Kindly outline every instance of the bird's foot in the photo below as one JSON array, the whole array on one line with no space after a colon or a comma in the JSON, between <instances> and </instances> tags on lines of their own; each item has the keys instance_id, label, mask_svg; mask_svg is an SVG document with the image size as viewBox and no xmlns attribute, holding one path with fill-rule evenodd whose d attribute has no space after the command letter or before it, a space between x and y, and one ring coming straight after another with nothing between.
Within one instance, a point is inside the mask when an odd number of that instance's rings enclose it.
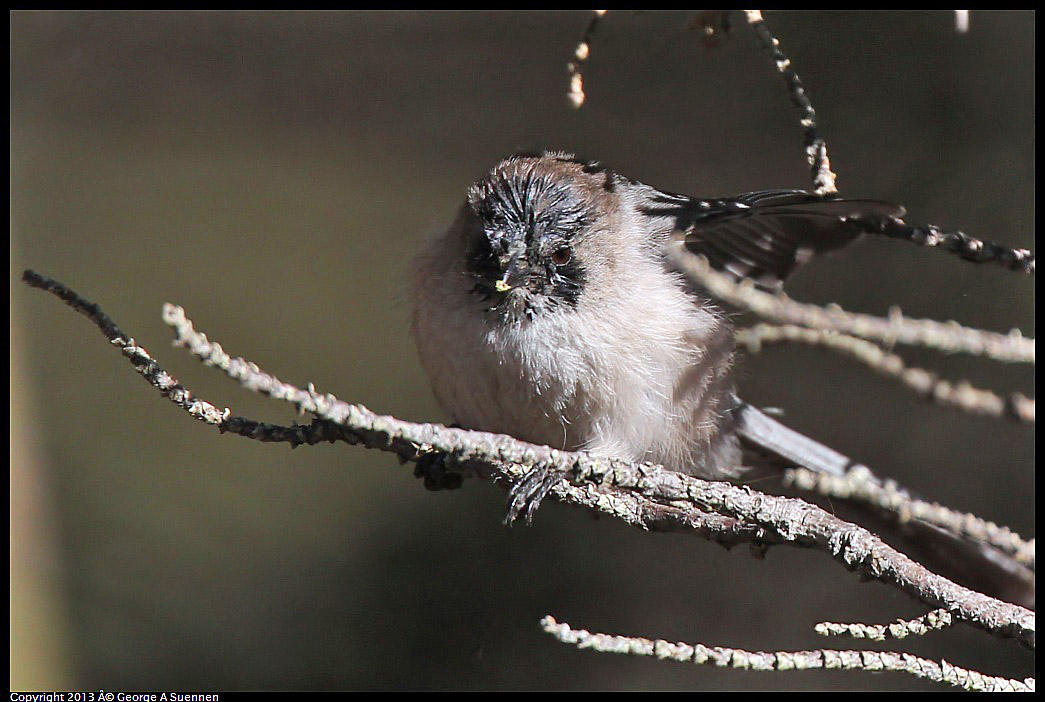
<instances>
[{"instance_id":1,"label":"bird's foot","mask_svg":"<svg viewBox=\"0 0 1045 702\"><path fill-rule=\"evenodd\" d=\"M533 516L543 500L551 490L565 479L564 473L558 470L540 467L533 468L509 489L509 504L504 523L510 526L521 514L528 526L532 524Z\"/></svg>"}]
</instances>

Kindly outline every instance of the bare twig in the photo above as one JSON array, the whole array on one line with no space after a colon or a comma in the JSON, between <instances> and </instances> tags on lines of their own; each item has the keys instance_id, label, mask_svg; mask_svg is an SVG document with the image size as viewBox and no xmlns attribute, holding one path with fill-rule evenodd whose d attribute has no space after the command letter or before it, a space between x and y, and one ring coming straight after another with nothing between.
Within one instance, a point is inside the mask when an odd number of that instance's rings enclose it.
<instances>
[{"instance_id":1,"label":"bare twig","mask_svg":"<svg viewBox=\"0 0 1045 702\"><path fill-rule=\"evenodd\" d=\"M662 660L762 671L833 669L901 672L971 691L1011 691L1034 692L1035 679L1019 680L990 676L949 664L943 660L938 662L903 653L883 651L828 650L785 652L753 652L732 648L707 646L703 644L673 643L665 640L591 633L583 629L573 629L568 623L559 623L549 615L541 620L542 629L561 642L600 652L655 657Z\"/></svg>"},{"instance_id":2,"label":"bare twig","mask_svg":"<svg viewBox=\"0 0 1045 702\"><path fill-rule=\"evenodd\" d=\"M1035 257L1028 249L1016 249L978 240L959 231L945 232L933 225L915 226L895 218L884 220L880 218L854 217L851 221L865 231L903 240L929 247L939 247L953 253L966 260L978 263L993 262L1015 271L1034 274ZM820 195L837 194L836 175L831 170L825 141L819 136L815 111L791 62L782 52L779 41L769 30L760 11L750 10L744 12L748 23L755 32L764 48L770 52L779 73L784 77L791 100L800 113L800 122L804 129L807 159L812 170L815 192ZM964 33L968 26L968 11L956 11L957 30Z\"/></svg>"},{"instance_id":3,"label":"bare twig","mask_svg":"<svg viewBox=\"0 0 1045 702\"><path fill-rule=\"evenodd\" d=\"M760 10L745 11L746 18L762 45L770 52L777 68L785 80L791 101L799 111L801 124L805 134L805 145L808 161L812 170L815 192L819 195L831 195L837 193L836 176L831 170L825 141L818 134L815 111L792 64L780 48L780 44L767 27ZM569 98L574 108L580 108L585 103L582 68L590 55L591 40L600 19L607 10L594 10L582 39L575 48L574 59L567 64L570 81ZM710 25L705 25L705 31L710 30Z\"/></svg>"},{"instance_id":4,"label":"bare twig","mask_svg":"<svg viewBox=\"0 0 1045 702\"><path fill-rule=\"evenodd\" d=\"M832 172L825 141L819 136L815 111L791 62L781 50L780 43L767 27L760 11L750 10L744 11L748 23L765 49L770 52L778 71L784 78L791 101L799 111L801 124L804 130L807 160L812 170L814 189L817 195L831 195L837 193L836 174Z\"/></svg>"},{"instance_id":5,"label":"bare twig","mask_svg":"<svg viewBox=\"0 0 1045 702\"><path fill-rule=\"evenodd\" d=\"M1035 618L1033 612L962 587L925 569L863 528L843 521L804 501L759 493L748 487L701 480L648 464L636 464L529 444L504 435L407 422L340 401L328 394L320 395L314 389L302 390L255 370L257 366L245 362L236 365L242 383L290 401L319 418L307 427L277 427L234 416L196 399L156 364L142 348L135 346L99 308L57 282L27 270L23 277L27 284L53 292L90 319L122 350L148 381L194 417L228 431L257 439L297 444L339 440L395 453L403 460L415 461L424 454L443 453L452 469L515 482L535 468L559 470L570 483L557 485L550 493L566 501L621 518L633 524L676 529L693 529L728 543L748 542L763 545L784 543L823 550L849 569L900 588L930 606L947 608L959 620L1001 636L1015 638L1031 649L1035 644ZM211 362L221 366L226 355L206 355Z\"/></svg>"},{"instance_id":6,"label":"bare twig","mask_svg":"<svg viewBox=\"0 0 1045 702\"><path fill-rule=\"evenodd\" d=\"M946 232L933 225L911 225L898 218L888 218L855 216L847 219L862 231L910 242L922 246L939 248L955 254L965 260L977 263L995 263L1013 271L1035 274L1035 256L1029 249L1009 247L976 239L960 231ZM771 54L777 70L785 80L790 100L798 110L804 134L806 156L812 172L814 191L821 196L837 194L836 175L832 171L825 141L819 134L815 110L791 61L783 52L779 41L768 28L760 10L744 11L746 19L762 46ZM576 109L585 103L582 69L590 55L591 41L599 21L606 11L595 10L574 53L574 58L567 66L570 78L569 99ZM698 15L696 23L703 27L708 36L715 36L714 23L708 17L729 14L722 11L706 11ZM966 31L968 22L967 11L955 11L958 31Z\"/></svg>"},{"instance_id":7,"label":"bare twig","mask_svg":"<svg viewBox=\"0 0 1045 702\"><path fill-rule=\"evenodd\" d=\"M602 16L606 14L607 10L594 10L581 41L577 45L574 54L574 60L568 63L567 68L570 78L570 88L568 96L574 108L579 109L584 103L586 97L583 88L583 76L581 70L583 65L590 55L591 41L599 21Z\"/></svg>"},{"instance_id":8,"label":"bare twig","mask_svg":"<svg viewBox=\"0 0 1045 702\"><path fill-rule=\"evenodd\" d=\"M843 636L880 641L891 639L901 639L911 636L919 636L949 627L953 624L953 619L947 610L938 609L911 620L898 619L889 625L874 625L859 623L842 623L822 622L815 626L816 633L825 636Z\"/></svg>"},{"instance_id":9,"label":"bare twig","mask_svg":"<svg viewBox=\"0 0 1045 702\"><path fill-rule=\"evenodd\" d=\"M1030 424L1035 423L1035 400L1018 393L1012 393L1004 398L991 391L976 388L964 381L954 383L939 378L929 371L915 367L907 367L901 357L885 350L875 343L832 331L788 325L772 325L762 323L749 328L737 329L736 341L752 353L758 353L765 344L795 342L820 347L844 354L861 362L884 376L895 378L925 399L940 405L958 409L974 414L999 418L1003 417Z\"/></svg>"},{"instance_id":10,"label":"bare twig","mask_svg":"<svg viewBox=\"0 0 1045 702\"><path fill-rule=\"evenodd\" d=\"M161 368L142 347L137 346L133 338L127 337L117 325L100 308L57 281L28 270L23 273L23 281L33 287L40 288L57 296L78 312L89 318L102 332L113 346L117 347L143 377L177 406L185 410L193 417L209 424L220 424L226 415L208 403L197 400L179 383Z\"/></svg>"},{"instance_id":11,"label":"bare twig","mask_svg":"<svg viewBox=\"0 0 1045 702\"><path fill-rule=\"evenodd\" d=\"M1031 274L1035 274L1035 256L1030 250L1021 248L1012 248L974 238L960 231L946 232L933 225L918 226L909 224L898 218L887 218L860 216L853 216L845 219L864 232L909 242L920 246L940 248L956 255L964 260L976 263L994 263L1013 271Z\"/></svg>"},{"instance_id":12,"label":"bare twig","mask_svg":"<svg viewBox=\"0 0 1045 702\"><path fill-rule=\"evenodd\" d=\"M900 523L915 519L930 524L967 539L989 545L1008 555L1017 562L1031 569L1035 568L1035 541L1026 539L1007 528L966 513L956 511L938 504L915 499L888 480L881 483L867 479L866 469L852 469L844 477L830 476L800 468L786 471L785 481L799 489L834 498L857 500L894 515Z\"/></svg>"},{"instance_id":13,"label":"bare twig","mask_svg":"<svg viewBox=\"0 0 1045 702\"><path fill-rule=\"evenodd\" d=\"M732 30L732 10L698 10L688 24L689 28L701 32L701 42L705 49L710 51L720 46L726 35Z\"/></svg>"},{"instance_id":14,"label":"bare twig","mask_svg":"<svg viewBox=\"0 0 1045 702\"><path fill-rule=\"evenodd\" d=\"M891 308L888 319L870 315L847 312L836 305L820 306L795 302L782 293L774 295L758 290L748 281L738 283L726 275L713 270L705 258L691 254L680 242L669 246L668 255L672 263L695 283L723 302L750 311L763 318L775 322L846 334L887 344L899 343L926 347L949 353L961 352L1002 361L1034 363L1034 340L1025 337L1016 329L1004 334L964 327L956 322L943 323L933 320L905 318L897 307Z\"/></svg>"}]
</instances>

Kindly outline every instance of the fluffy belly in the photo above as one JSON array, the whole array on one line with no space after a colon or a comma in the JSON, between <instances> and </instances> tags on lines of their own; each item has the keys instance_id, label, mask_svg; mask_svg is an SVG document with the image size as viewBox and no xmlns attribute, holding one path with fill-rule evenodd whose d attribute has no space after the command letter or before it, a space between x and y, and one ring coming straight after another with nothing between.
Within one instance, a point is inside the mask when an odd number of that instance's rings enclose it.
<instances>
[{"instance_id":1,"label":"fluffy belly","mask_svg":"<svg viewBox=\"0 0 1045 702\"><path fill-rule=\"evenodd\" d=\"M729 476L739 462L735 438L722 426L729 413L723 401L733 395L728 375L732 344L719 344L724 351L712 358L705 349L714 346L705 338L673 338L644 315L633 327L609 326L598 333L580 334L569 316L545 315L530 323L511 325L491 324L478 310L468 315L466 305L446 305L444 299L426 298L416 307L413 329L421 360L440 405L464 428L508 434L525 441L567 450L586 450L598 455L658 463L674 470L707 477Z\"/></svg>"},{"instance_id":2,"label":"fluffy belly","mask_svg":"<svg viewBox=\"0 0 1045 702\"><path fill-rule=\"evenodd\" d=\"M578 436L576 429L567 418L570 398L546 386L542 387L520 372L519 368L504 364L499 355L480 347L434 358L421 357L432 382L433 390L440 404L451 416L453 421L465 428L508 434L525 441L568 450L584 449L587 437Z\"/></svg>"},{"instance_id":3,"label":"fluffy belly","mask_svg":"<svg viewBox=\"0 0 1045 702\"><path fill-rule=\"evenodd\" d=\"M461 427L509 434L521 440L567 450L583 450L633 461L654 461L680 470L707 441L711 425L696 418L687 398L675 398L680 369L687 366L678 359L641 358L641 367L630 367L620 358L610 358L564 343L555 348L535 349L529 354L519 352L533 346L486 332L475 344L461 345L459 336L421 350L422 360L440 404ZM540 338L562 338L546 334Z\"/></svg>"}]
</instances>

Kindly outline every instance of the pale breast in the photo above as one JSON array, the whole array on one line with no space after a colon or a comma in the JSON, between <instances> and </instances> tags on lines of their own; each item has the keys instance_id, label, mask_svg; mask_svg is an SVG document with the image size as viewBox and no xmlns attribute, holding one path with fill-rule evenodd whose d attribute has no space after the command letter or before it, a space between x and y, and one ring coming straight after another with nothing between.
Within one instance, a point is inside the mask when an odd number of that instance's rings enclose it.
<instances>
[{"instance_id":1,"label":"pale breast","mask_svg":"<svg viewBox=\"0 0 1045 702\"><path fill-rule=\"evenodd\" d=\"M722 317L681 290L669 276L645 275L631 284L630 295L586 300L575 309L563 307L516 324L495 323L451 262L444 261L439 246L435 254L420 261L413 293L414 315L412 329L422 364L439 402L455 422L466 428L506 433L526 441L571 450L583 450L633 461L651 461L684 472L716 478L728 473L736 458L731 436L719 436L725 398L733 391L728 371L732 356L731 332Z\"/></svg>"}]
</instances>

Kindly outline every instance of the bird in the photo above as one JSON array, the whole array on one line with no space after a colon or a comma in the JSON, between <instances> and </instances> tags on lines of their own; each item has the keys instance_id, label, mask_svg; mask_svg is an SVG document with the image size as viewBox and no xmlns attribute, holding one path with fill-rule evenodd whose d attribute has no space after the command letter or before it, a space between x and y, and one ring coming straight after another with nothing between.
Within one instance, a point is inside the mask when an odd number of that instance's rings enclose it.
<instances>
[{"instance_id":1,"label":"bird","mask_svg":"<svg viewBox=\"0 0 1045 702\"><path fill-rule=\"evenodd\" d=\"M779 290L790 273L815 255L843 247L858 238L862 230L849 220L872 221L903 217L904 208L886 202L822 196L796 189L766 190L719 198L700 198L666 192L564 152L518 153L500 162L470 186L452 224L425 244L415 259L410 295L412 336L435 398L458 427L510 435L527 442L634 462L648 462L703 479L736 480L745 473L745 455L751 451L823 472L841 474L853 461L780 423L738 397L733 374L735 343L730 313L673 267L667 248L680 239L691 253L705 256L712 267L767 291ZM526 520L561 475L543 473L513 487L509 522L525 509Z\"/></svg>"}]
</instances>

